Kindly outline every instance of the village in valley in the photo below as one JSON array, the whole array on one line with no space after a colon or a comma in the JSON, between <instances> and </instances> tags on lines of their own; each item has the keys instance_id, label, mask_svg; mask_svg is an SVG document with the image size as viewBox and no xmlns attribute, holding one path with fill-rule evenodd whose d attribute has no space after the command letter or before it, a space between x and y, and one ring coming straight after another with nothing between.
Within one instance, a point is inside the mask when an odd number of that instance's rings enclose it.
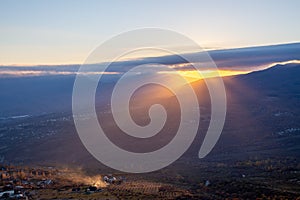
<instances>
[{"instance_id":1,"label":"village in valley","mask_svg":"<svg viewBox=\"0 0 300 200\"><path fill-rule=\"evenodd\" d=\"M22 168L18 167L10 166L1 166L0 171L0 182L1 186L0 187L1 191L0 196L3 199L28 199L34 195L34 189L45 188L50 188L54 183L51 178L57 174L57 171L51 168L45 169Z\"/></svg>"},{"instance_id":2,"label":"village in valley","mask_svg":"<svg viewBox=\"0 0 300 200\"><path fill-rule=\"evenodd\" d=\"M65 169L56 169L52 167L46 167L34 168L26 167L4 166L0 166L0 199L24 199L28 200L33 199L122 199L135 198L139 199L144 196L151 197L158 199L173 199L180 196L188 196L189 192L167 184L151 182L143 180L137 180L136 177L129 177L129 179L123 175L114 175L110 174L104 175L88 176L77 170Z\"/></svg>"},{"instance_id":3,"label":"village in valley","mask_svg":"<svg viewBox=\"0 0 300 200\"><path fill-rule=\"evenodd\" d=\"M207 162L189 169L181 166L186 164L182 163L151 173L141 175L135 174L122 173L116 171L111 174L98 173L88 174L82 169L55 167L32 167L5 165L0 165L0 200L29 199L91 199L172 199L248 199L255 196L259 199L268 199L265 197L273 197L270 199L294 199L295 196L299 196L300 181L299 177L300 167L297 161L293 158L279 160L267 159L261 160L253 159L241 162L235 162L231 164L218 162Z\"/></svg>"}]
</instances>

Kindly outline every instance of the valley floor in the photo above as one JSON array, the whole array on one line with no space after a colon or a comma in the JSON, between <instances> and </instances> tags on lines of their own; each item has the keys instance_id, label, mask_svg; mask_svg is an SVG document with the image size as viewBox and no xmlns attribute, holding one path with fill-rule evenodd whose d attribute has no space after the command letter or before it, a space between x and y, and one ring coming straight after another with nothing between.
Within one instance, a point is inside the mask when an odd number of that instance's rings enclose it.
<instances>
[{"instance_id":1,"label":"valley floor","mask_svg":"<svg viewBox=\"0 0 300 200\"><path fill-rule=\"evenodd\" d=\"M182 161L176 164L156 172L145 174L133 174L115 173L107 176L116 177L114 182L106 182L102 179L106 174L88 175L81 171L69 169L60 169L45 167L36 168L4 166L1 167L1 185L2 195L6 191L14 191L15 193L22 194L24 199L134 199L300 199L300 166L295 158L288 158L279 160L274 159L256 160L255 159L228 164L220 162L207 162L200 164L195 164L188 169ZM11 199L18 199L12 196ZM2 197L1 199L10 199Z\"/></svg>"}]
</instances>

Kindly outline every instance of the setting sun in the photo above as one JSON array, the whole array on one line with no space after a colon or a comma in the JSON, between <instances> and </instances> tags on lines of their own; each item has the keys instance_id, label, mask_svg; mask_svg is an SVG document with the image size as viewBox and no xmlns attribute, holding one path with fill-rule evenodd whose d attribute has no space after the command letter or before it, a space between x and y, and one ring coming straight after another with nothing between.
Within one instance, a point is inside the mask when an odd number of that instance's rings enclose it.
<instances>
[{"instance_id":1,"label":"setting sun","mask_svg":"<svg viewBox=\"0 0 300 200\"><path fill-rule=\"evenodd\" d=\"M222 70L205 70L201 71L189 70L184 70L175 72L169 71L164 71L158 72L162 74L165 73L177 73L181 75L183 77L189 82L193 82L199 80L207 78L211 78L220 76L221 77L237 75L242 74L246 74L250 72L251 71L240 71Z\"/></svg>"}]
</instances>

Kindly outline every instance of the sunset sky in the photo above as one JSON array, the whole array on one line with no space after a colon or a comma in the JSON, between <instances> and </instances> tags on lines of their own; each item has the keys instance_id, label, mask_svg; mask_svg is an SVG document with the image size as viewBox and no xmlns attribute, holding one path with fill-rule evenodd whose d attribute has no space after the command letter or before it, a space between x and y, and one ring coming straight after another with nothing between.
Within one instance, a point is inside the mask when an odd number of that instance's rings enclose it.
<instances>
[{"instance_id":1,"label":"sunset sky","mask_svg":"<svg viewBox=\"0 0 300 200\"><path fill-rule=\"evenodd\" d=\"M220 49L288 43L299 42L300 30L299 24L300 14L300 1L274 1L270 0L260 1L198 1L155 1L88 1L66 0L62 1L54 0L37 1L32 0L24 1L9 0L5 1L2 0L0 8L0 65L26 65L49 64L81 64L92 50L104 41L119 33L137 28L154 27L170 29L181 33L189 37L207 49Z\"/></svg>"}]
</instances>

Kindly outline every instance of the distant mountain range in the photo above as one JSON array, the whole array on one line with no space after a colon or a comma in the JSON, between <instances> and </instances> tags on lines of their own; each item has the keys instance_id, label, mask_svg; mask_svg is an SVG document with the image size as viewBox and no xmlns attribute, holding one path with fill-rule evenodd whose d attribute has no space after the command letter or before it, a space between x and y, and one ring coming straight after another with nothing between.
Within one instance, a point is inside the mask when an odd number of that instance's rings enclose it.
<instances>
[{"instance_id":1,"label":"distant mountain range","mask_svg":"<svg viewBox=\"0 0 300 200\"><path fill-rule=\"evenodd\" d=\"M287 156L300 157L300 64L288 64L286 65L278 65L268 69L244 75L225 77L224 81L227 93L228 109L225 126L220 139L213 151L204 160L220 160L227 161L260 157ZM0 79L0 97L1 101L0 108L0 161L24 164L73 165L80 166L99 167L99 163L85 150L76 133L71 113L71 101L74 76L44 76L40 77L6 78ZM183 157L197 159L197 154L210 119L210 102L206 87L203 80L192 83L200 101L201 117L199 133L191 147ZM106 83L104 90L112 87L111 83ZM108 114L103 114L104 121L109 118ZM114 137L111 131L112 139L118 140L119 137ZM170 128L177 125L171 122ZM166 104L172 100L164 100ZM131 143L127 148L132 148ZM108 101L104 97L103 102ZM121 142L120 145L128 145ZM165 140L162 135L161 141ZM103 104L99 103L99 107Z\"/></svg>"}]
</instances>

